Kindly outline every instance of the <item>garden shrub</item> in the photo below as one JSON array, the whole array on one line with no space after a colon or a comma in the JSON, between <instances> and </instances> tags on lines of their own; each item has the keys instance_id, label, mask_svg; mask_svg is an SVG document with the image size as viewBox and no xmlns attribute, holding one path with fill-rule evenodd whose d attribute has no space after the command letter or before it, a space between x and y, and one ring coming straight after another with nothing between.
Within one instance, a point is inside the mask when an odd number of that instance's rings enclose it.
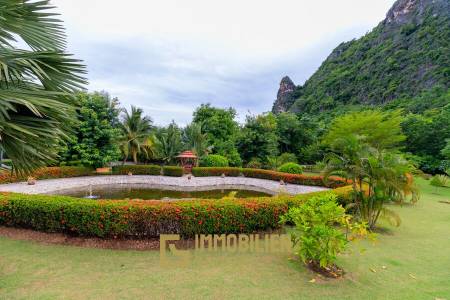
<instances>
[{"instance_id":1,"label":"garden shrub","mask_svg":"<svg viewBox=\"0 0 450 300\"><path fill-rule=\"evenodd\" d=\"M241 173L242 168L224 167L223 168L219 167L210 168L208 167L194 167L192 170L192 174L197 177L212 176L220 176L223 174L226 176L236 177L240 175Z\"/></svg>"},{"instance_id":2,"label":"garden shrub","mask_svg":"<svg viewBox=\"0 0 450 300\"><path fill-rule=\"evenodd\" d=\"M295 163L293 163L289 162L291 163L286 163L282 165L278 168L278 171L281 172L293 174L302 174L303 172L303 167Z\"/></svg>"},{"instance_id":3,"label":"garden shrub","mask_svg":"<svg viewBox=\"0 0 450 300\"><path fill-rule=\"evenodd\" d=\"M216 154L211 154L213 155L208 155L201 159L200 164L201 167L228 167L229 165L228 159L226 157Z\"/></svg>"},{"instance_id":4,"label":"garden shrub","mask_svg":"<svg viewBox=\"0 0 450 300\"><path fill-rule=\"evenodd\" d=\"M95 175L93 169L87 167L65 166L60 167L47 167L41 168L35 171L32 174L28 175L37 179L48 179L63 178L84 176L88 176ZM13 182L17 182L26 180L28 176L15 174L11 174L11 172L6 171L0 173L0 184Z\"/></svg>"},{"instance_id":5,"label":"garden shrub","mask_svg":"<svg viewBox=\"0 0 450 300\"><path fill-rule=\"evenodd\" d=\"M220 199L180 201L166 202L158 200L102 200L80 199L66 196L32 195L1 192L0 197L0 224L26 228L49 232L61 232L85 236L142 238L157 237L161 234L180 234L186 237L191 237L195 234L240 233L250 233L258 231L279 228L279 218L287 212L289 208L299 206L311 197L331 193L328 191L323 191L293 196L281 195L274 197L263 197L240 199Z\"/></svg>"},{"instance_id":6,"label":"garden shrub","mask_svg":"<svg viewBox=\"0 0 450 300\"><path fill-rule=\"evenodd\" d=\"M183 176L183 168L178 166L164 166L162 169L163 175L166 176L179 177Z\"/></svg>"},{"instance_id":7,"label":"garden shrub","mask_svg":"<svg viewBox=\"0 0 450 300\"><path fill-rule=\"evenodd\" d=\"M344 251L347 244L347 240L343 231L336 227L336 224L345 225L345 209L336 203L336 195L329 193L325 195L311 197L305 200L302 205L290 208L287 214L282 217L282 222L292 222L295 226L295 231L291 234L294 247L298 247L298 254L302 261L307 264L324 268L329 268L335 265L338 254Z\"/></svg>"},{"instance_id":8,"label":"garden shrub","mask_svg":"<svg viewBox=\"0 0 450 300\"><path fill-rule=\"evenodd\" d=\"M129 173L130 172L135 175L161 175L161 166L155 165L122 165L118 166L114 166L112 169L113 174L118 174L125 175Z\"/></svg>"}]
</instances>

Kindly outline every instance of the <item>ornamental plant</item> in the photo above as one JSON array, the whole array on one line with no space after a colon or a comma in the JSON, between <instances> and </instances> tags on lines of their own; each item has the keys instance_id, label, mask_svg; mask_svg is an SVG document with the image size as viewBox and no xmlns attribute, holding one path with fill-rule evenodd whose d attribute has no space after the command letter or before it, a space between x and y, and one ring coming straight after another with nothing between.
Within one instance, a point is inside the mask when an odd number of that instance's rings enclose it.
<instances>
[{"instance_id":1,"label":"ornamental plant","mask_svg":"<svg viewBox=\"0 0 450 300\"><path fill-rule=\"evenodd\" d=\"M322 269L337 274L332 270L338 270L335 264L338 255L344 251L348 242L345 233L336 226L336 224L346 225L346 216L345 209L336 203L337 197L334 193L328 193L324 195L312 197L308 199L300 206L291 208L286 215L281 218L281 222L292 222L295 226L295 230L291 235L294 247L298 248L297 254L304 263L314 269Z\"/></svg>"},{"instance_id":2,"label":"ornamental plant","mask_svg":"<svg viewBox=\"0 0 450 300\"><path fill-rule=\"evenodd\" d=\"M291 163L286 163L282 165L278 168L278 171L286 173L295 174L302 174L303 172L303 167L295 163L289 162Z\"/></svg>"}]
</instances>

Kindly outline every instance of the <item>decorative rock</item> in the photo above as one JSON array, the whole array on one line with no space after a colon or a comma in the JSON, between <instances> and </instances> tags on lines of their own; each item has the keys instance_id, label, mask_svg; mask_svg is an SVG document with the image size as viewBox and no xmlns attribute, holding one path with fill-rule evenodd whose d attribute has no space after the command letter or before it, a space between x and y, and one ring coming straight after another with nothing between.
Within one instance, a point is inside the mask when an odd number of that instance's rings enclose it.
<instances>
[{"instance_id":1,"label":"decorative rock","mask_svg":"<svg viewBox=\"0 0 450 300\"><path fill-rule=\"evenodd\" d=\"M30 177L27 178L27 184L30 185L35 185L36 181L36 180L35 178L30 176Z\"/></svg>"}]
</instances>

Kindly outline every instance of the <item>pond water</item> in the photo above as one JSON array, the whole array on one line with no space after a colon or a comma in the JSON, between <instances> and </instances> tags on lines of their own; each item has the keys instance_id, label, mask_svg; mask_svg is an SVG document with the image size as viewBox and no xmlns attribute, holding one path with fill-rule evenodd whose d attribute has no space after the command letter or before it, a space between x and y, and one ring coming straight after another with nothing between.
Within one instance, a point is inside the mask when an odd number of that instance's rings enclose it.
<instances>
[{"instance_id":1,"label":"pond water","mask_svg":"<svg viewBox=\"0 0 450 300\"><path fill-rule=\"evenodd\" d=\"M258 197L271 196L270 194L266 192L240 188L238 189L228 187L223 189L212 189L201 191L172 190L157 188L150 188L135 186L128 186L100 186L86 187L75 189L60 191L56 194L82 198L90 198L88 197L99 199L138 199L149 200L172 199L186 199L191 198L214 199L219 199L229 195L231 192L235 191L238 198Z\"/></svg>"}]
</instances>

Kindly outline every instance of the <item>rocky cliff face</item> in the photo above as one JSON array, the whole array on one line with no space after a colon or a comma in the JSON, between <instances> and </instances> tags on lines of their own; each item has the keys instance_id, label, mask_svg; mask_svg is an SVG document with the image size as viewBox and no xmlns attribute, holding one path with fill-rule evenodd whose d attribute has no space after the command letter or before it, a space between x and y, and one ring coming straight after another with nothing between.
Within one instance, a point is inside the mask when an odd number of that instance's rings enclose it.
<instances>
[{"instance_id":1,"label":"rocky cliff face","mask_svg":"<svg viewBox=\"0 0 450 300\"><path fill-rule=\"evenodd\" d=\"M273 107L273 112L291 111L305 113L320 113L332 110L338 110L347 105L361 105L375 106L384 105L398 99L411 99L429 90L438 88L446 91L450 86L450 0L398 0L388 12L385 19L369 33L358 39L343 43L336 48L313 75L307 80L303 86L297 86L294 92L285 92L290 80L283 82L287 77L283 78L278 95Z\"/></svg>"},{"instance_id":2,"label":"rocky cliff face","mask_svg":"<svg viewBox=\"0 0 450 300\"><path fill-rule=\"evenodd\" d=\"M294 101L293 95L292 95L296 87L292 80L287 76L286 76L281 79L279 90L278 89L277 98L274 103L272 110L272 112L276 114L287 111Z\"/></svg>"}]
</instances>

